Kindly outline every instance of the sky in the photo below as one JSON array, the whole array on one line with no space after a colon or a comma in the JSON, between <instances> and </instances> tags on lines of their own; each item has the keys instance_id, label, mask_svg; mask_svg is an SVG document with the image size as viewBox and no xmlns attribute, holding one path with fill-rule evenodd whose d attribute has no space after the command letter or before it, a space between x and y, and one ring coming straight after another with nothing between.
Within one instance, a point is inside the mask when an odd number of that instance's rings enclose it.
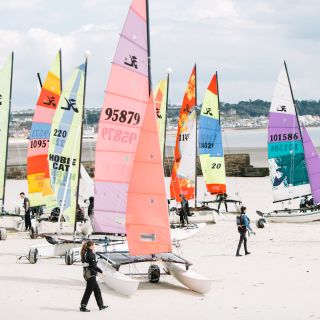
<instances>
[{"instance_id":1,"label":"sky","mask_svg":"<svg viewBox=\"0 0 320 320\"><path fill-rule=\"evenodd\" d=\"M203 96L213 74L217 69L219 78L220 101L233 103L242 100L256 99L271 100L275 83L284 59L287 63L295 98L299 100L306 99L320 100L320 25L318 21L320 14L320 1L315 0L149 0L151 41L152 79L154 86L166 73L168 68L172 69L170 84L170 103L181 104L188 77L195 62L197 63L198 101L202 102ZM63 82L66 82L73 69L84 61L84 52L88 49L91 53L88 64L86 107L101 107L112 61L122 27L131 1L127 0L58 0L54 1L42 0L0 0L0 65L4 62L11 51L15 51L12 103L12 111L34 107L37 99L37 71L44 78L58 50L62 48Z\"/></svg>"}]
</instances>

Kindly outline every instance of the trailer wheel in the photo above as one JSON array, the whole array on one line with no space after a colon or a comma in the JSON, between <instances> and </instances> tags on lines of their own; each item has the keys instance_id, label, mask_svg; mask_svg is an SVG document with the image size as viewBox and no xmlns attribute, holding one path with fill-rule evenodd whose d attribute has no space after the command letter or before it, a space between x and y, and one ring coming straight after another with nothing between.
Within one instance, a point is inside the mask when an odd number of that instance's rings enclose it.
<instances>
[{"instance_id":1,"label":"trailer wheel","mask_svg":"<svg viewBox=\"0 0 320 320\"><path fill-rule=\"evenodd\" d=\"M158 265L150 265L149 269L148 270L148 278L150 283L158 283L160 279L160 269Z\"/></svg>"},{"instance_id":2,"label":"trailer wheel","mask_svg":"<svg viewBox=\"0 0 320 320\"><path fill-rule=\"evenodd\" d=\"M36 248L32 248L29 250L28 259L31 264L33 264L37 263L39 257L38 254L38 249Z\"/></svg>"},{"instance_id":3,"label":"trailer wheel","mask_svg":"<svg viewBox=\"0 0 320 320\"><path fill-rule=\"evenodd\" d=\"M263 218L261 218L256 221L256 226L259 228L264 228L266 223L266 220Z\"/></svg>"},{"instance_id":4,"label":"trailer wheel","mask_svg":"<svg viewBox=\"0 0 320 320\"><path fill-rule=\"evenodd\" d=\"M7 237L7 233L5 228L0 228L0 240L6 240Z\"/></svg>"},{"instance_id":5,"label":"trailer wheel","mask_svg":"<svg viewBox=\"0 0 320 320\"><path fill-rule=\"evenodd\" d=\"M74 262L74 255L73 248L71 248L68 250L67 251L65 255L65 263L68 265L72 265Z\"/></svg>"}]
</instances>

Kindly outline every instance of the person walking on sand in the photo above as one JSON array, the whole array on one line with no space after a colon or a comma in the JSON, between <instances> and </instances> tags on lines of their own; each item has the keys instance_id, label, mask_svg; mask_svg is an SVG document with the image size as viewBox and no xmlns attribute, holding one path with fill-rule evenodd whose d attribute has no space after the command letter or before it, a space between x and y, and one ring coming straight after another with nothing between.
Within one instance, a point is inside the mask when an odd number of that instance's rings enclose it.
<instances>
[{"instance_id":1,"label":"person walking on sand","mask_svg":"<svg viewBox=\"0 0 320 320\"><path fill-rule=\"evenodd\" d=\"M24 215L25 221L25 231L27 231L31 229L31 214L30 216L31 211L29 199L26 197L24 192L20 192L20 196L23 200L23 207L25 211L25 217Z\"/></svg>"},{"instance_id":2,"label":"person walking on sand","mask_svg":"<svg viewBox=\"0 0 320 320\"><path fill-rule=\"evenodd\" d=\"M250 253L247 248L247 239L246 235L247 231L252 233L255 234L252 229L250 225L250 221L246 214L246 207L242 206L241 209L241 215L237 217L237 221L238 231L240 235L240 237L236 254L236 256L243 256L240 254L240 250L243 242L244 244L245 255L251 254Z\"/></svg>"},{"instance_id":3,"label":"person walking on sand","mask_svg":"<svg viewBox=\"0 0 320 320\"><path fill-rule=\"evenodd\" d=\"M98 272L102 274L103 272L97 265L96 257L94 252L95 248L95 244L92 240L88 240L82 245L81 254L81 259L83 266L83 275L86 282L86 288L83 297L81 301L80 310L82 312L90 312L90 310L86 308L89 300L93 291L98 306L100 310L106 309L108 306L103 305L103 301L100 288L96 280L96 276Z\"/></svg>"}]
</instances>

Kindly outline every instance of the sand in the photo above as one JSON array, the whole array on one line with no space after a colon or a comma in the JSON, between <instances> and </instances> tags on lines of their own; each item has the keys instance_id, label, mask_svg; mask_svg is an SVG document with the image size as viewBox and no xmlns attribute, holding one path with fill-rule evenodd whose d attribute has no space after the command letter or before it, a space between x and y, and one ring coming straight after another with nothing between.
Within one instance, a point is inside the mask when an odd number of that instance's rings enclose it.
<instances>
[{"instance_id":1,"label":"sand","mask_svg":"<svg viewBox=\"0 0 320 320\"><path fill-rule=\"evenodd\" d=\"M71 266L66 266L63 259L43 259L33 266L25 260L17 261L17 255L27 253L29 245L45 242L41 240L31 240L24 234L10 234L6 241L0 241L0 284L1 318L6 319L30 318L37 319L195 319L320 319L318 296L320 281L319 269L320 223L298 224L271 224L265 229L255 229L257 236L251 236L248 244L251 255L240 257L235 257L238 236L234 215L226 215L226 220L220 220L215 224L209 224L193 238L182 242L180 250L185 258L193 262L195 269L213 280L211 292L204 296L192 292L184 288L172 277L164 276L159 284L141 283L138 292L130 298L120 296L101 283L105 303L111 307L105 311L98 311L93 295L88 306L93 312L84 315L77 310L85 285L82 275L81 265L77 263ZM228 178L228 187L233 192L238 191L241 198L248 207L248 212L252 220L256 219L255 210L260 209L267 210L273 206L270 191L270 184L268 178ZM14 182L8 181L9 188L13 188Z\"/></svg>"}]
</instances>

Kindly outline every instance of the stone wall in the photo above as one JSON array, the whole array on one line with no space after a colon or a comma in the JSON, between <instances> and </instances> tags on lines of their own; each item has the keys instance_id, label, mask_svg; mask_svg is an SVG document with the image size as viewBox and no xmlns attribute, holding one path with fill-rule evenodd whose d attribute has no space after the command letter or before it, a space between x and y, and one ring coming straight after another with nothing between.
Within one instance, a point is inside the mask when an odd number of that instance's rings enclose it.
<instances>
[{"instance_id":1,"label":"stone wall","mask_svg":"<svg viewBox=\"0 0 320 320\"><path fill-rule=\"evenodd\" d=\"M269 173L267 168L254 168L250 163L250 158L249 154L225 154L226 172L227 176L237 176L254 177L267 176ZM7 166L7 179L26 179L26 168L25 164L20 166ZM173 157L168 157L165 161L165 174L167 177L171 176L171 172L173 160ZM86 161L88 162L83 162L83 164L90 176L93 177L94 175L94 162L90 161ZM197 175L201 176L202 174L199 158L197 160Z\"/></svg>"}]
</instances>

